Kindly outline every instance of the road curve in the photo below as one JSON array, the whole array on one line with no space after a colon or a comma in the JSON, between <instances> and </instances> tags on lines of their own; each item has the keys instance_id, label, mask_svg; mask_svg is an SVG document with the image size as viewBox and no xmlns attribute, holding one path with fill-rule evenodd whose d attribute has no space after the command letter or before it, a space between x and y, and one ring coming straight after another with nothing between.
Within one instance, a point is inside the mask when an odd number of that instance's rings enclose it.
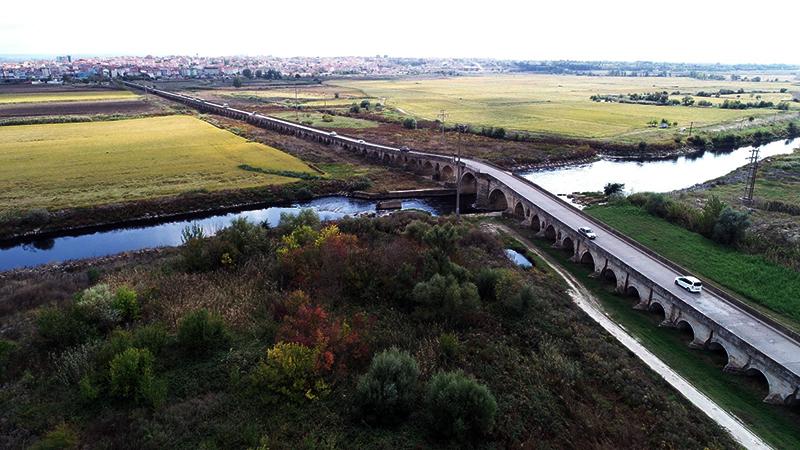
<instances>
[{"instance_id":1,"label":"road curve","mask_svg":"<svg viewBox=\"0 0 800 450\"><path fill-rule=\"evenodd\" d=\"M772 448L751 431L736 417L726 411L695 387L688 381L676 372L606 315L594 295L575 278L548 255L540 251L526 239L510 228L503 225L487 224L490 228L498 228L513 236L541 258L566 282L569 288L568 292L575 304L668 383L699 409L718 424L729 432L736 441L747 449L767 449Z\"/></svg>"}]
</instances>

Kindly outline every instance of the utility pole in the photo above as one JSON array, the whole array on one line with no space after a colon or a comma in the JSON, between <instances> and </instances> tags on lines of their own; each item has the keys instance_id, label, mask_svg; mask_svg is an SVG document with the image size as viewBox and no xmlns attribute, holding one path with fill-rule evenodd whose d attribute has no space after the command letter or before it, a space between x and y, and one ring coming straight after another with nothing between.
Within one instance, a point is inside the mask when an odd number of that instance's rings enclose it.
<instances>
[{"instance_id":1,"label":"utility pole","mask_svg":"<svg viewBox=\"0 0 800 450\"><path fill-rule=\"evenodd\" d=\"M456 220L460 223L460 199L461 181L463 174L463 166L461 162L460 152L461 144L461 138L462 134L466 129L466 125L460 124L456 126L458 136L456 153L454 155L454 161L456 165L457 180L456 183Z\"/></svg>"},{"instance_id":2,"label":"utility pole","mask_svg":"<svg viewBox=\"0 0 800 450\"><path fill-rule=\"evenodd\" d=\"M755 184L757 175L758 165L759 147L754 147L749 158L749 166L744 195L742 198L743 203L747 205L752 204Z\"/></svg>"},{"instance_id":3,"label":"utility pole","mask_svg":"<svg viewBox=\"0 0 800 450\"><path fill-rule=\"evenodd\" d=\"M444 147L445 141L445 122L449 115L443 108L437 116L441 124L442 140L442 144Z\"/></svg>"},{"instance_id":4,"label":"utility pole","mask_svg":"<svg viewBox=\"0 0 800 450\"><path fill-rule=\"evenodd\" d=\"M693 126L693 122L694 121L690 122L690 127L688 136L691 137L692 135Z\"/></svg>"}]
</instances>

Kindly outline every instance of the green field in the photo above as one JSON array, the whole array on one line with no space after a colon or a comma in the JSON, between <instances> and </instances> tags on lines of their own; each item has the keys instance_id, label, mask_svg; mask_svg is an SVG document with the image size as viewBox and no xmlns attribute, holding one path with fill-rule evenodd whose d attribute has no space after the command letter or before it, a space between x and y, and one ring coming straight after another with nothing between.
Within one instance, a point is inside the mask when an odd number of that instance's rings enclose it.
<instances>
[{"instance_id":1,"label":"green field","mask_svg":"<svg viewBox=\"0 0 800 450\"><path fill-rule=\"evenodd\" d=\"M721 123L744 117L778 114L776 109L726 110L714 108L628 104L595 102L590 100L590 95L655 92L659 91L695 93L699 91L716 91L721 88L778 91L782 88L797 89L787 82L766 82L758 83L707 81L689 78L605 77L590 77L543 75L500 75L452 78L352 81L334 81L328 84L362 91L373 98L385 98L387 105L422 119L435 119L442 109L447 110L449 122L502 127L509 129L590 138L670 138L676 133L676 129L655 130L646 126L649 121L665 118L678 124L678 128L694 123L695 128ZM790 98L791 94L779 94Z\"/></svg>"},{"instance_id":2,"label":"green field","mask_svg":"<svg viewBox=\"0 0 800 450\"><path fill-rule=\"evenodd\" d=\"M699 275L717 283L754 303L777 313L794 328L800 328L800 274L792 270L770 262L760 256L747 254L716 243L704 237L649 214L641 208L629 205L589 207L586 212L671 260Z\"/></svg>"},{"instance_id":3,"label":"green field","mask_svg":"<svg viewBox=\"0 0 800 450\"><path fill-rule=\"evenodd\" d=\"M800 416L787 408L763 403L763 399L767 394L766 388L748 377L723 372L722 368L726 362L724 356L708 351L688 348L689 338L672 328L658 327L662 318L655 314L634 310L632 300L622 297L610 291L610 286L591 276L592 271L588 266L576 264L568 260L569 255L561 250L552 248L550 241L532 239L538 248L553 257L567 270L579 279L600 301L605 312L647 348L722 407L740 419L765 441L777 448L798 448L800 444Z\"/></svg>"},{"instance_id":4,"label":"green field","mask_svg":"<svg viewBox=\"0 0 800 450\"><path fill-rule=\"evenodd\" d=\"M173 195L194 190L216 190L249 187L297 181L293 178L243 170L237 167L242 164L267 170L282 170L313 173L312 169L297 158L265 145L254 143L195 118L187 116L167 116L150 118L102 122L12 126L0 127L0 212L41 207L53 209L94 205Z\"/></svg>"},{"instance_id":5,"label":"green field","mask_svg":"<svg viewBox=\"0 0 800 450\"><path fill-rule=\"evenodd\" d=\"M5 104L36 103L59 102L82 102L128 100L134 100L142 97L129 91L109 91L87 91L65 92L53 92L9 93L0 93L0 105Z\"/></svg>"},{"instance_id":6,"label":"green field","mask_svg":"<svg viewBox=\"0 0 800 450\"><path fill-rule=\"evenodd\" d=\"M273 115L280 118L296 121L315 127L326 128L339 128L360 129L377 127L378 123L374 121L335 115L326 115L329 121L323 120L323 113L300 112L299 115L295 112L286 112L284 113L278 113Z\"/></svg>"}]
</instances>

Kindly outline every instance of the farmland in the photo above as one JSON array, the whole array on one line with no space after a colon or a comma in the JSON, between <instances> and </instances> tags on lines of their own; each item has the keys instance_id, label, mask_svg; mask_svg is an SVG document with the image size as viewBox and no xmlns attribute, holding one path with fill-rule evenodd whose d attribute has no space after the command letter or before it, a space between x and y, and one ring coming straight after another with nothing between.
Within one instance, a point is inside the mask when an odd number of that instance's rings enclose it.
<instances>
[{"instance_id":1,"label":"farmland","mask_svg":"<svg viewBox=\"0 0 800 450\"><path fill-rule=\"evenodd\" d=\"M268 171L313 172L308 166L298 159L266 145L251 142L192 117L184 116L167 116L105 122L12 126L0 127L0 213L38 208L51 209L86 206L175 195L185 192L203 190L211 191L293 182L296 178L243 170L238 167L243 164Z\"/></svg>"},{"instance_id":2,"label":"farmland","mask_svg":"<svg viewBox=\"0 0 800 450\"><path fill-rule=\"evenodd\" d=\"M141 97L129 91L119 90L103 90L101 91L77 91L71 92L67 91L47 92L0 92L0 105L12 104L35 103L66 102L84 102L107 101L135 100Z\"/></svg>"},{"instance_id":3,"label":"farmland","mask_svg":"<svg viewBox=\"0 0 800 450\"><path fill-rule=\"evenodd\" d=\"M666 119L683 127L693 122L696 128L747 118L779 114L776 109L726 110L718 108L646 105L641 104L594 102L589 97L595 94L619 94L663 91L694 94L700 91L715 92L721 89L745 89L743 99L747 100L752 90L766 91L770 99L791 99L791 92L779 93L780 89L798 89L787 82L731 82L698 80L690 78L624 77L594 77L535 75L504 75L453 78L353 81L333 81L328 84L362 91L369 97L386 99L386 105L422 119L434 120L442 109L447 111L451 123L461 122L477 126L492 126L545 134L555 134L573 137L630 140L644 138L667 140L672 138L677 130L671 128L662 130L649 128L648 121Z\"/></svg>"}]
</instances>

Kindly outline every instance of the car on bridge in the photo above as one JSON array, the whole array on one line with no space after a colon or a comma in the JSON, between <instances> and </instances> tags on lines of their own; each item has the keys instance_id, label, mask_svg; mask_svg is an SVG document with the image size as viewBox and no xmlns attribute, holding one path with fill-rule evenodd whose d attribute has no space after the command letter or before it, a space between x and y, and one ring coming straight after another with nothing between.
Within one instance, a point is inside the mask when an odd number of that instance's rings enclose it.
<instances>
[{"instance_id":1,"label":"car on bridge","mask_svg":"<svg viewBox=\"0 0 800 450\"><path fill-rule=\"evenodd\" d=\"M592 240L596 239L596 235L591 228L583 226L585 227L579 227L578 231L589 239Z\"/></svg>"},{"instance_id":2,"label":"car on bridge","mask_svg":"<svg viewBox=\"0 0 800 450\"><path fill-rule=\"evenodd\" d=\"M333 131L329 133L329 137L330 136L334 137L337 136L337 133L334 131Z\"/></svg>"},{"instance_id":3,"label":"car on bridge","mask_svg":"<svg viewBox=\"0 0 800 450\"><path fill-rule=\"evenodd\" d=\"M675 284L691 292L696 293L700 293L702 290L702 282L698 279L694 277L690 276L680 276L675 278Z\"/></svg>"},{"instance_id":4,"label":"car on bridge","mask_svg":"<svg viewBox=\"0 0 800 450\"><path fill-rule=\"evenodd\" d=\"M403 147L400 147L400 151L403 152L408 152L410 151L409 147L405 146L401 146Z\"/></svg>"}]
</instances>

